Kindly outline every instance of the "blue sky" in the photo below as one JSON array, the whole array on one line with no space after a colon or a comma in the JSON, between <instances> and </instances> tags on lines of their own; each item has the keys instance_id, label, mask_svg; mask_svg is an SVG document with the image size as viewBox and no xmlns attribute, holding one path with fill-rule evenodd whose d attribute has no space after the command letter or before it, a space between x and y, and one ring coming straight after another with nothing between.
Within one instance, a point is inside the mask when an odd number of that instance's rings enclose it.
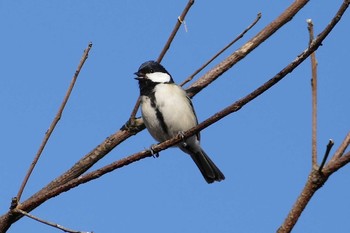
<instances>
[{"instance_id":1,"label":"blue sky","mask_svg":"<svg viewBox=\"0 0 350 233\"><path fill-rule=\"evenodd\" d=\"M138 96L138 87L133 74L144 61L157 58L175 23L187 1L67 1L19 0L0 2L1 47L0 92L2 153L0 167L0 213L7 211L11 198L15 195L39 145L61 102L84 49L91 40L93 47L60 122L54 132L31 178L23 196L27 198L71 166L76 161L117 130L125 123ZM147 158L50 200L31 212L35 215L77 230L100 232L222 232L274 232L281 224L304 185L311 166L311 109L310 62L308 59L284 80L236 113L202 131L202 146L224 173L227 180L211 185L206 184L191 159L176 148L162 152L158 159ZM182 81L251 23L258 12L262 12L262 19L242 40L213 63L211 67L226 57L282 12L293 1L247 1L239 2L224 0L219 3L212 1L197 1L186 18L187 32L182 27L162 63L178 82ZM199 120L204 120L227 105L244 96L273 76L306 48L308 41L306 19L313 19L316 35L325 27L343 1L311 1L293 20L214 83L198 94L193 100ZM317 51L319 80L318 137L319 161L324 152L329 138L334 140L336 149L349 130L349 101L348 94L350 83L348 72L350 28L349 11ZM349 232L350 195L349 180L350 165L335 173L314 197L302 215L293 232ZM143 131L115 149L93 168L100 167L125 156L144 149L155 143L147 131ZM7 232L56 232L60 231L23 217Z\"/></svg>"}]
</instances>

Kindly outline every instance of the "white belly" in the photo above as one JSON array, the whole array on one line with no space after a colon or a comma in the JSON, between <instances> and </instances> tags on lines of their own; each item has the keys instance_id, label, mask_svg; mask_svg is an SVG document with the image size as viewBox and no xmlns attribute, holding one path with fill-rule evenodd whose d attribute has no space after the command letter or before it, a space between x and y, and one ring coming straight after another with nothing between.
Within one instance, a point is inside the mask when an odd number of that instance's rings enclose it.
<instances>
[{"instance_id":1,"label":"white belly","mask_svg":"<svg viewBox=\"0 0 350 233\"><path fill-rule=\"evenodd\" d=\"M156 140L161 142L171 138L178 134L181 131L185 131L197 125L197 120L192 107L190 101L187 97L185 91L180 87L174 84L158 84L155 88L155 102L156 106L162 114L164 122L167 127L167 132L164 131L164 129L157 119L157 114L155 110L151 105L151 98L142 95L142 105L141 110L143 119L146 126L150 133Z\"/></svg>"}]
</instances>

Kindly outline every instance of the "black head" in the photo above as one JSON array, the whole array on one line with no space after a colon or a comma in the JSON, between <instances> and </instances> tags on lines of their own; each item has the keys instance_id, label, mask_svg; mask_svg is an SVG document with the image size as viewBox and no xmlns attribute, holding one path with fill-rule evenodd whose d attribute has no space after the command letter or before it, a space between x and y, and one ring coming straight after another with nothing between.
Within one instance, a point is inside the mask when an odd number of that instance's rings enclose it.
<instances>
[{"instance_id":1,"label":"black head","mask_svg":"<svg viewBox=\"0 0 350 233\"><path fill-rule=\"evenodd\" d=\"M134 73L138 76L136 79L140 81L145 81L147 80L151 82L158 83L173 83L173 80L171 76L165 68L159 63L155 61L147 61L140 66L137 72Z\"/></svg>"}]
</instances>

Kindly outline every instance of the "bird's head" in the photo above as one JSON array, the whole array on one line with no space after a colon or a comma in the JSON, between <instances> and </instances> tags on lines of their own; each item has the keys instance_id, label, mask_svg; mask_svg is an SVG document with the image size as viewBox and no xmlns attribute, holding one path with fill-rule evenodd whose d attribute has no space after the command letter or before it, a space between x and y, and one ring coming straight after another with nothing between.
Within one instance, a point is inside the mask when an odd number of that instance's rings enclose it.
<instances>
[{"instance_id":1,"label":"bird's head","mask_svg":"<svg viewBox=\"0 0 350 233\"><path fill-rule=\"evenodd\" d=\"M144 82L163 83L173 83L173 80L171 76L163 66L159 63L155 61L147 61L140 66L137 72L133 73L138 77L134 78L140 82Z\"/></svg>"}]
</instances>

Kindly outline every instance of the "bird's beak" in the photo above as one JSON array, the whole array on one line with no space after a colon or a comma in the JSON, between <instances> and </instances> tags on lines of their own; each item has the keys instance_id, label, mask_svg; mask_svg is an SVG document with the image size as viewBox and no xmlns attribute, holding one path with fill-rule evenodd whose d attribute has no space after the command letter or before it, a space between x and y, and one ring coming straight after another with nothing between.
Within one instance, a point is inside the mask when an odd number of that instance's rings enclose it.
<instances>
[{"instance_id":1,"label":"bird's beak","mask_svg":"<svg viewBox=\"0 0 350 233\"><path fill-rule=\"evenodd\" d=\"M134 74L138 77L134 78L137 80L141 80L145 78L145 74L141 72L135 72Z\"/></svg>"}]
</instances>

